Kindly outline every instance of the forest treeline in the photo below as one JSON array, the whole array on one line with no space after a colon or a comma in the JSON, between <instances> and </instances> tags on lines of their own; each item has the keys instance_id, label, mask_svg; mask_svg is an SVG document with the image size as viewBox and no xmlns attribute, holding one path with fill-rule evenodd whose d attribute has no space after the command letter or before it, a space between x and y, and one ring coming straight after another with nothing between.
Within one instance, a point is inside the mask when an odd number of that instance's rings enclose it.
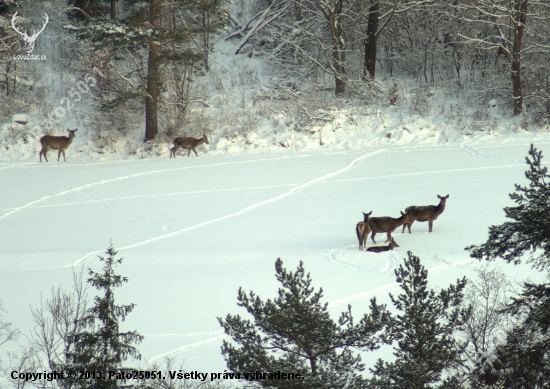
<instances>
[{"instance_id":1,"label":"forest treeline","mask_svg":"<svg viewBox=\"0 0 550 389\"><path fill-rule=\"evenodd\" d=\"M242 99L254 104L265 99L304 99L297 114L314 121L320 104L308 100L329 99L363 105L398 104L403 97L402 80L411 80L415 86L412 96L412 113L427 114L427 100L435 88L456 100L458 105L486 106L488 101L497 100L510 115L523 115L525 123L541 126L548 124L550 117L550 5L546 0L239 0L233 3L223 0L60 0L44 3L28 0L5 0L0 5L0 93L8 103L2 106L2 117L21 112L45 115L41 125L46 132L64 120L56 115L57 99L49 99L52 83L66 95L76 80L94 68L101 73L94 96L85 103L88 108L73 119L95 128L100 139L105 129L125 133L138 127L147 142L161 135L172 136L181 132L186 123L194 123L186 135L201 135L215 130L207 108L221 102L212 100L208 88L222 93L231 89L246 88L258 81L244 65L238 80L226 80L223 73L212 69L210 58L216 42L234 42L234 57L260 57L272 73L271 90L248 96L242 90ZM12 16L19 12L18 30L37 28L44 14L49 14L49 23L35 51L49 54L48 64L38 61L16 61L13 56L25 52L25 42L12 26ZM484 118L484 110L474 111L480 121ZM58 76L44 76L44 70Z\"/></svg>"}]
</instances>

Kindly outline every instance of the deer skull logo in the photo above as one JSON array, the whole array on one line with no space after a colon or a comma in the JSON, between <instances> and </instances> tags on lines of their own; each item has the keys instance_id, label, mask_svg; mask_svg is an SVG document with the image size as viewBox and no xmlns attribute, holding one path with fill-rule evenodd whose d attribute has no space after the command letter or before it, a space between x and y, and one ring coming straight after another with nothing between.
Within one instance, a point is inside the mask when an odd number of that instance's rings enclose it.
<instances>
[{"instance_id":1,"label":"deer skull logo","mask_svg":"<svg viewBox=\"0 0 550 389\"><path fill-rule=\"evenodd\" d=\"M45 14L42 29L38 31L34 30L32 36L28 36L26 30L22 32L18 30L15 24L17 17L17 12L15 12L11 20L12 26L15 31L22 36L25 42L25 46L29 55L33 52L36 39L46 26L49 20L48 14Z\"/></svg>"}]
</instances>

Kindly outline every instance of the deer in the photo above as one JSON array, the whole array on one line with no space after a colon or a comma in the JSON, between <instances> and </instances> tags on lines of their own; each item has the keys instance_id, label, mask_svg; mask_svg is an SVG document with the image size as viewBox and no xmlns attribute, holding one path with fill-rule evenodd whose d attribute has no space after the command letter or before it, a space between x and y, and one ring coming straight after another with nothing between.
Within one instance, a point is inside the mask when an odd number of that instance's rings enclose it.
<instances>
[{"instance_id":1,"label":"deer","mask_svg":"<svg viewBox=\"0 0 550 389\"><path fill-rule=\"evenodd\" d=\"M378 253L392 250L396 247L401 247L395 241L392 236L392 238L388 246L376 246L367 248L367 250L365 251Z\"/></svg>"},{"instance_id":2,"label":"deer","mask_svg":"<svg viewBox=\"0 0 550 389\"><path fill-rule=\"evenodd\" d=\"M372 211L368 213L363 213L364 217L364 221L362 222L358 222L356 227L356 231L359 242L359 250L363 250L369 233L370 233L371 229L369 225L370 217L372 213Z\"/></svg>"},{"instance_id":3,"label":"deer","mask_svg":"<svg viewBox=\"0 0 550 389\"><path fill-rule=\"evenodd\" d=\"M429 221L429 232L432 232L433 225L433 221L437 220L438 216L442 214L446 206L446 202L449 197L449 194L445 196L436 195L440 199L440 203L438 205L418 206L410 206L405 209L405 212L412 214L413 220L409 223L403 224L402 234L407 226L409 233L411 233L411 227L414 221L424 222Z\"/></svg>"},{"instance_id":4,"label":"deer","mask_svg":"<svg viewBox=\"0 0 550 389\"><path fill-rule=\"evenodd\" d=\"M404 214L401 210L401 215L399 218L383 217L371 217L369 223L372 232L371 237L372 240L376 245L375 236L378 233L387 232L387 238L386 242L390 242L392 238L391 233L398 227L406 223L410 223L413 219L411 214L407 210Z\"/></svg>"},{"instance_id":5,"label":"deer","mask_svg":"<svg viewBox=\"0 0 550 389\"><path fill-rule=\"evenodd\" d=\"M44 20L42 28L39 30L33 30L33 34L30 36L28 36L27 31L22 32L17 29L15 22L17 18L17 10L13 16L11 21L13 29L19 34L21 35L25 43L25 47L27 48L27 53L30 54L33 52L35 44L36 39L45 28L49 20L47 13L43 18Z\"/></svg>"},{"instance_id":6,"label":"deer","mask_svg":"<svg viewBox=\"0 0 550 389\"><path fill-rule=\"evenodd\" d=\"M173 140L174 147L170 149L170 158L174 157L175 158L177 150L181 148L188 149L188 158L190 155L191 149L195 153L198 158L198 155L196 151L196 147L204 143L209 144L206 134L202 134L204 135L198 139L190 137L178 137Z\"/></svg>"},{"instance_id":7,"label":"deer","mask_svg":"<svg viewBox=\"0 0 550 389\"><path fill-rule=\"evenodd\" d=\"M76 129L73 130L69 130L69 136L56 136L46 135L40 138L40 143L42 144L42 148L39 154L40 162L42 162L42 156L43 154L47 163L48 161L47 156L47 152L51 149L58 150L58 163L62 152L64 159L66 163L65 151L71 144L75 135Z\"/></svg>"}]
</instances>

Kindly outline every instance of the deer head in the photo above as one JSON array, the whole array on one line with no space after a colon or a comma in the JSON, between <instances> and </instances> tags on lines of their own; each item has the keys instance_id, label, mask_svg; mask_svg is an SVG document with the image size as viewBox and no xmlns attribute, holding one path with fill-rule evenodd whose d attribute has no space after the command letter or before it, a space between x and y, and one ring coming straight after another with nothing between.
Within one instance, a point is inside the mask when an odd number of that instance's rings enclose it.
<instances>
[{"instance_id":1,"label":"deer head","mask_svg":"<svg viewBox=\"0 0 550 389\"><path fill-rule=\"evenodd\" d=\"M49 20L48 14L45 14L42 29L38 31L33 30L33 35L29 37L26 31L22 32L18 30L15 24L17 17L17 12L15 12L11 20L12 26L15 31L22 36L25 42L25 46L27 49L27 53L32 53L34 49L35 42L40 33L44 30Z\"/></svg>"}]
</instances>

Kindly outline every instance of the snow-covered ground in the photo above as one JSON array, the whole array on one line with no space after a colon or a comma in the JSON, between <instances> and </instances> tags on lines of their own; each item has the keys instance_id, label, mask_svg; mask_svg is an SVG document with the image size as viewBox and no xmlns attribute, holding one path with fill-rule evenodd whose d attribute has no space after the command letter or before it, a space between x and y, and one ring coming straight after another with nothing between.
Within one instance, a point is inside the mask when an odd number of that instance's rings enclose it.
<instances>
[{"instance_id":1,"label":"snow-covered ground","mask_svg":"<svg viewBox=\"0 0 550 389\"><path fill-rule=\"evenodd\" d=\"M123 326L146 335L139 348L147 362L160 362L165 355L183 358L188 369L209 372L223 371L225 367L219 348L224 335L216 319L230 313L246 314L236 304L237 289L241 286L265 298L274 298L278 285L274 276L274 261L281 256L286 267L293 270L301 260L313 278L315 287L323 287L331 311L336 316L351 303L356 317L362 316L372 296L387 302L388 293L397 293L393 271L409 250L420 256L430 272L431 287L443 287L463 276L474 277L479 263L471 259L463 247L486 240L488 226L505 221L502 207L513 204L508 196L516 182L524 182L525 160L530 143L535 143L550 162L550 134L542 132L444 143L388 140L374 145L293 150L281 148L262 152L206 153L200 148L199 157L155 158L97 161L77 157L77 148L69 149L67 162L18 161L0 164L0 296L7 311L5 318L27 335L33 327L31 309L50 296L52 287L72 285L72 270L80 271L82 266L100 270L98 257L112 242L124 259L117 272L130 279L117 293L117 304L138 304ZM400 247L391 252L378 254L359 251L354 225L362 219L362 211L373 211L373 216L396 216L409 205L438 204L437 194L449 196L446 210L434 224L434 233L428 233L428 223L414 223L412 234L393 233ZM527 266L517 266L495 263L514 280L543 277ZM386 234L378 234L377 241L383 243Z\"/></svg>"}]
</instances>

